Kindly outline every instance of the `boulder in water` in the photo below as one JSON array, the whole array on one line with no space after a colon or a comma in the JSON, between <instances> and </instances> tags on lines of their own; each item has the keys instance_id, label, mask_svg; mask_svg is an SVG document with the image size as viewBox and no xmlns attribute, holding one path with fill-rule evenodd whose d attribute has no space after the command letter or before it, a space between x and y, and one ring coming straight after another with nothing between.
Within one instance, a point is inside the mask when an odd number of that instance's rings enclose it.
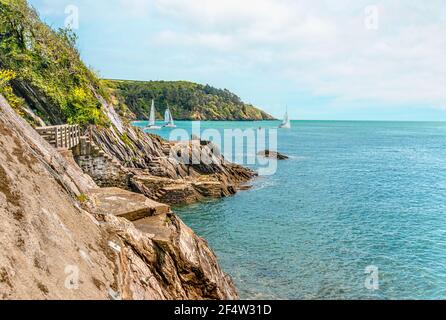
<instances>
[{"instance_id":1,"label":"boulder in water","mask_svg":"<svg viewBox=\"0 0 446 320\"><path fill-rule=\"evenodd\" d=\"M258 151L258 155L267 158L274 158L278 160L285 160L289 159L289 157L278 152L267 150L259 152Z\"/></svg>"}]
</instances>

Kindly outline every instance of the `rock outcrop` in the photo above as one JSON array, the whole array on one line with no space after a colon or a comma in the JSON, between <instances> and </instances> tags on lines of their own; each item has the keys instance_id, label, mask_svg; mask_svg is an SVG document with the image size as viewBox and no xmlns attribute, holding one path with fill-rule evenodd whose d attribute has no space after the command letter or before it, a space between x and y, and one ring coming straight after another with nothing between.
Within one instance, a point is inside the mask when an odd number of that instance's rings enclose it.
<instances>
[{"instance_id":1,"label":"rock outcrop","mask_svg":"<svg viewBox=\"0 0 446 320\"><path fill-rule=\"evenodd\" d=\"M226 197L234 194L243 187L241 186L252 178L255 174L254 172L238 165L227 162L222 156L214 155L210 146L203 144L199 141L194 141L190 142L179 142L170 144L170 154L165 156L156 163L158 169L154 172L153 168L148 170L133 170L134 175L130 179L133 188L151 198L165 203L178 205L192 203L207 198L215 198ZM202 159L195 163L192 161L184 161L184 159L176 157L178 153L191 155L189 159ZM168 170L162 170L169 167L166 163L174 166L171 168L177 168L177 173L173 174Z\"/></svg>"},{"instance_id":2,"label":"rock outcrop","mask_svg":"<svg viewBox=\"0 0 446 320\"><path fill-rule=\"evenodd\" d=\"M205 241L197 236L174 215L167 206L147 200L140 195L114 189L101 191L94 181L79 168L68 153L62 155L39 136L23 119L16 115L1 95L0 97L0 239L2 246L0 257L0 298L5 299L234 299L238 298L234 285L228 276L222 272L215 256ZM136 213L129 218L140 219L133 222L112 213L121 212L119 196L137 202L127 210ZM111 200L113 205L102 203Z\"/></svg>"},{"instance_id":3,"label":"rock outcrop","mask_svg":"<svg viewBox=\"0 0 446 320\"><path fill-rule=\"evenodd\" d=\"M105 215L110 214L115 216L124 218L130 221L136 221L150 216L169 213L171 211L169 206L165 204L159 203L148 198L141 194L131 192L117 188L94 188L96 189L89 190L86 196L86 199L89 211L97 215Z\"/></svg>"},{"instance_id":4,"label":"rock outcrop","mask_svg":"<svg viewBox=\"0 0 446 320\"><path fill-rule=\"evenodd\" d=\"M121 119L125 105L115 103L106 87L82 62L69 34L55 32L41 21L37 13L23 0L2 3L4 27L1 31L1 67L9 73L2 88L16 112L0 94L0 237L2 248L0 255L0 298L38 299L233 299L238 297L232 281L222 272L214 255L204 240L198 237L172 213L168 204L186 203L200 200L205 197L221 197L233 194L254 175L252 171L227 162L221 157L212 153L208 143L170 143L157 136L145 134ZM30 126L56 125L65 123L76 123L87 129L78 148L71 150L55 150ZM175 154L202 155L213 161L189 163ZM249 118L248 105L238 109Z\"/></svg>"},{"instance_id":5,"label":"rock outcrop","mask_svg":"<svg viewBox=\"0 0 446 320\"><path fill-rule=\"evenodd\" d=\"M122 248L125 257L119 266L120 274L125 275L122 279L122 293L125 297L130 296L134 299L173 299L177 300L192 299L238 299L237 294L231 279L221 271L214 254L203 239L197 237L192 230L183 223L174 214L163 214L140 220L134 224L121 222L111 215L105 217L108 234L116 236L116 241Z\"/></svg>"},{"instance_id":6,"label":"rock outcrop","mask_svg":"<svg viewBox=\"0 0 446 320\"><path fill-rule=\"evenodd\" d=\"M184 142L168 142L158 136L145 133L141 130L121 123L118 116L115 120L116 125L109 128L91 127L91 139L109 158L116 161L112 161L103 156L94 158L82 156L75 157L78 163L101 187L119 187L134 191L139 192L154 200L174 205L192 203L209 197L214 198L225 197L235 194L244 184L255 176L254 172L244 167L226 161L221 154L215 153L211 144L196 140ZM113 109L104 102L104 109ZM117 127L122 128L122 133Z\"/></svg>"},{"instance_id":7,"label":"rock outcrop","mask_svg":"<svg viewBox=\"0 0 446 320\"><path fill-rule=\"evenodd\" d=\"M257 154L260 156L267 158L272 158L278 160L285 160L289 159L289 157L278 152L267 150L263 151L261 151Z\"/></svg>"}]
</instances>

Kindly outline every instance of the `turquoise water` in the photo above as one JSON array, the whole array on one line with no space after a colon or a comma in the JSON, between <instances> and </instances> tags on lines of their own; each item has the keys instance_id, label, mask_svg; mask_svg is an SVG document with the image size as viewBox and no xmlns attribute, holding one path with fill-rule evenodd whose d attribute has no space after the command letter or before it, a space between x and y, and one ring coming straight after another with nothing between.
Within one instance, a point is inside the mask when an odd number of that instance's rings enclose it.
<instances>
[{"instance_id":1,"label":"turquoise water","mask_svg":"<svg viewBox=\"0 0 446 320\"><path fill-rule=\"evenodd\" d=\"M184 221L208 241L216 253L224 270L232 276L243 299L421 299L446 298L446 123L293 121L293 129L279 131L279 151L291 156L291 160L280 162L276 175L254 179L252 190L241 192L233 197L174 209ZM204 122L202 126L219 128L238 127L242 128L275 127L276 122ZM379 269L379 290L371 291L365 287L365 268L372 265ZM185 128L190 127L190 123L182 122L178 126ZM168 137L168 131L163 130L160 134Z\"/></svg>"}]
</instances>

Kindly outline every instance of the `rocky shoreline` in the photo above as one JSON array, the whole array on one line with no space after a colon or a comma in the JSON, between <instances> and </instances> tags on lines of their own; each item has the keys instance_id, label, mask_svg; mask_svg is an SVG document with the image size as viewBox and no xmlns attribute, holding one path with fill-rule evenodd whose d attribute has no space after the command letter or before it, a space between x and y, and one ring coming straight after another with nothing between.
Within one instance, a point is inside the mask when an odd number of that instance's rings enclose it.
<instances>
[{"instance_id":1,"label":"rocky shoreline","mask_svg":"<svg viewBox=\"0 0 446 320\"><path fill-rule=\"evenodd\" d=\"M2 246L0 257L0 299L237 299L238 295L232 280L221 270L216 257L205 240L199 237L172 212L170 204L191 203L209 197L222 197L232 195L254 176L254 172L227 162L221 157L212 155L209 145L198 141L173 144L154 135L147 134L129 124L132 112L125 104L125 97L110 89L81 60L75 42L76 36L68 30L54 30L42 22L37 12L24 0L2 1L1 56L0 108L0 239ZM208 164L201 162L190 164L174 156L179 153L202 154L213 160ZM233 109L249 119L251 111L263 118L267 114L240 103ZM214 106L205 100L201 108L205 115Z\"/></svg>"},{"instance_id":2,"label":"rocky shoreline","mask_svg":"<svg viewBox=\"0 0 446 320\"><path fill-rule=\"evenodd\" d=\"M74 156L75 160L86 173L90 175L97 184L102 187L119 187L131 191L143 194L151 199L172 205L189 204L208 198L218 198L234 195L243 185L254 177L256 173L249 169L226 161L223 157L213 155L211 147L199 141L179 142L174 143L165 141L159 137L143 133L140 129L128 127L126 137L126 145L122 145L122 141L117 134L110 129L101 129L93 128L92 140L108 155L102 157L94 156ZM198 155L212 161L201 162L197 164L187 164L174 156L179 152Z\"/></svg>"},{"instance_id":3,"label":"rocky shoreline","mask_svg":"<svg viewBox=\"0 0 446 320\"><path fill-rule=\"evenodd\" d=\"M252 171L219 158L210 164L188 165L170 157L172 148L187 148L191 152L211 153L207 146L200 143L186 145L171 144L156 136L146 135L138 130L122 123L119 117L109 116L114 124L109 128L91 128L91 141L73 151L58 151L41 138L34 129L13 111L4 98L0 96L0 177L0 213L2 217L0 239L5 247L0 257L0 297L6 299L238 299L238 294L233 282L220 268L216 257L205 240L199 237L172 212L170 204L191 203L209 197L225 197L245 188L244 184L256 175ZM72 286L77 286L74 291L66 281L68 268L80 276ZM103 105L113 115L114 109Z\"/></svg>"}]
</instances>

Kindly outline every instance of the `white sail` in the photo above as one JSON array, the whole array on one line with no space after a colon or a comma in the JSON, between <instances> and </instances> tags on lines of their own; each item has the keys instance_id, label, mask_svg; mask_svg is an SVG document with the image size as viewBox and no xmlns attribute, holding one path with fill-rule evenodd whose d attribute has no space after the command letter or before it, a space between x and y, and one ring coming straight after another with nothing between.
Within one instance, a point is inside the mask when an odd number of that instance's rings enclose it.
<instances>
[{"instance_id":1,"label":"white sail","mask_svg":"<svg viewBox=\"0 0 446 320\"><path fill-rule=\"evenodd\" d=\"M156 122L155 113L155 109L154 100L152 100L152 104L150 114L149 122L149 126L155 126Z\"/></svg>"},{"instance_id":2,"label":"white sail","mask_svg":"<svg viewBox=\"0 0 446 320\"><path fill-rule=\"evenodd\" d=\"M167 108L165 114L165 127L172 127L170 128L176 127L174 123L174 121L171 112L169 108Z\"/></svg>"},{"instance_id":3,"label":"white sail","mask_svg":"<svg viewBox=\"0 0 446 320\"><path fill-rule=\"evenodd\" d=\"M174 121L172 115L172 114L169 109L169 124L172 126L176 125L174 123Z\"/></svg>"},{"instance_id":4,"label":"white sail","mask_svg":"<svg viewBox=\"0 0 446 320\"><path fill-rule=\"evenodd\" d=\"M164 114L164 123L165 125L169 123L170 121L170 113L169 108L167 108Z\"/></svg>"},{"instance_id":5,"label":"white sail","mask_svg":"<svg viewBox=\"0 0 446 320\"><path fill-rule=\"evenodd\" d=\"M287 129L291 128L291 124L288 114L288 113L286 110L282 124L281 123L280 128L283 128Z\"/></svg>"}]
</instances>

